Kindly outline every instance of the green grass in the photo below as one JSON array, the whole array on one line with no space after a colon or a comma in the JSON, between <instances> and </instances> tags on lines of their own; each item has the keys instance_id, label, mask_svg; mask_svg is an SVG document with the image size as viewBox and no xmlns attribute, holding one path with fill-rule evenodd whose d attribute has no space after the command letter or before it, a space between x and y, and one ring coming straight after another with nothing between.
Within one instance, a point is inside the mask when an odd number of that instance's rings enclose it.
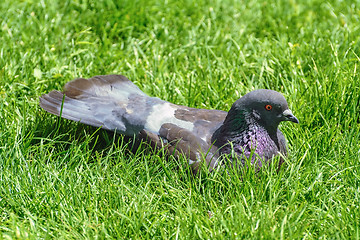
<instances>
[{"instance_id":1,"label":"green grass","mask_svg":"<svg viewBox=\"0 0 360 240\"><path fill-rule=\"evenodd\" d=\"M360 1L283 0L269 1L250 0L244 1L209 1L103 0L99 1L41 0L1 0L0 8L0 238L15 239L63 238L68 239L96 238L145 239L160 238L199 239L301 239L360 239L360 82ZM192 107L227 110L236 99L253 89L268 88L283 92L301 124L284 123L281 127L288 140L290 153L285 166L278 175L272 167L255 176L251 168L243 173L223 174L219 172L192 177L182 164L183 159L167 161L158 153L141 146L135 154L125 138L105 131L58 118L43 111L38 104L38 97L54 89L60 90L65 83L75 78L112 73L123 74L140 86L147 94Z\"/></svg>"}]
</instances>

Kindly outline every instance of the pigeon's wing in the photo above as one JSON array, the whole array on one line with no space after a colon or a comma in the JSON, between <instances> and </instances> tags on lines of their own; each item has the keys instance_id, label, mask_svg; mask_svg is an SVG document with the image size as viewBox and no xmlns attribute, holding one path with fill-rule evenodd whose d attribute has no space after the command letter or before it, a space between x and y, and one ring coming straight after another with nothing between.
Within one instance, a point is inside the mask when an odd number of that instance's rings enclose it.
<instances>
[{"instance_id":1,"label":"pigeon's wing","mask_svg":"<svg viewBox=\"0 0 360 240\"><path fill-rule=\"evenodd\" d=\"M76 121L93 126L115 131L128 135L138 134L143 130L158 135L163 124L170 123L187 130L203 139L208 139L215 126L219 125L219 121L223 120L225 112L213 110L194 109L173 104L154 97L150 97L141 91L138 87L125 77L121 75L104 75L102 76L97 76L87 79L79 78L67 83L64 88L64 92L54 91L44 95L40 99L40 105L44 110L67 119Z\"/></svg>"}]
</instances>

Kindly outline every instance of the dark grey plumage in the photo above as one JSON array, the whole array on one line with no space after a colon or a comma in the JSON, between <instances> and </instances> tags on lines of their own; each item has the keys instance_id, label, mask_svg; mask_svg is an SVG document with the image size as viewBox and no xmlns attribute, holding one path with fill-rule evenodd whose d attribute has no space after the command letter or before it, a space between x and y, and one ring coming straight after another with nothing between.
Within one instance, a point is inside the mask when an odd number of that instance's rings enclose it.
<instances>
[{"instance_id":1,"label":"dark grey plumage","mask_svg":"<svg viewBox=\"0 0 360 240\"><path fill-rule=\"evenodd\" d=\"M253 149L253 156L252 163L258 158L257 165L261 167L263 163L269 160L280 152L284 155L287 155L286 141L278 126L281 121L290 121L298 123L297 118L292 114L284 97L279 93L272 90L261 89L250 92L234 103L223 123L213 134L212 141L219 149L220 154L228 154L233 150L239 156L244 156L248 159Z\"/></svg>"},{"instance_id":2,"label":"dark grey plumage","mask_svg":"<svg viewBox=\"0 0 360 240\"><path fill-rule=\"evenodd\" d=\"M128 135L135 135L150 142L153 147L165 147L169 150L169 154L185 154L195 173L204 159L211 170L217 166L221 155L229 153L233 150L241 161L249 157L251 152L254 152L252 162L260 167L279 153L286 156L286 142L282 133L278 130L278 126L281 121L290 121L298 123L298 121L291 112L284 97L276 91L260 89L250 92L235 102L228 113L223 111L215 110L197 109L173 104L154 97L149 97L123 75L104 75L86 79L77 79L65 84L64 93L55 90L40 97L40 106L45 110L53 114L72 120L114 131Z\"/></svg>"}]
</instances>

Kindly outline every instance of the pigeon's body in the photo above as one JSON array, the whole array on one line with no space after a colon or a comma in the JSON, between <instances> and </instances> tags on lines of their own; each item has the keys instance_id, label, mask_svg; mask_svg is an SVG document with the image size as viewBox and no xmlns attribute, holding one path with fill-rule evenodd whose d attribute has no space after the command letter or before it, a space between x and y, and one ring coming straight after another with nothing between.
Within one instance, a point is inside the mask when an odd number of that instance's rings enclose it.
<instances>
[{"instance_id":1,"label":"pigeon's body","mask_svg":"<svg viewBox=\"0 0 360 240\"><path fill-rule=\"evenodd\" d=\"M182 154L186 155L193 169L197 171L201 161L205 159L211 170L216 166L221 155L231 153L233 149L242 161L253 153L253 163L256 158L259 168L279 152L286 156L286 143L284 137L277 127L280 122L287 120L297 122L296 118L292 115L283 96L279 93L269 90L256 90L248 94L236 101L228 113L223 111L215 110L197 109L173 104L154 97L149 97L123 75L106 75L85 79L77 79L66 84L64 92L54 91L40 97L40 106L47 111L58 116L93 126L115 131L127 135L135 135L150 142L152 146L160 147L165 146L175 155ZM275 115L262 118L262 114L268 115L272 111ZM263 106L274 106L274 109L265 110Z\"/></svg>"}]
</instances>

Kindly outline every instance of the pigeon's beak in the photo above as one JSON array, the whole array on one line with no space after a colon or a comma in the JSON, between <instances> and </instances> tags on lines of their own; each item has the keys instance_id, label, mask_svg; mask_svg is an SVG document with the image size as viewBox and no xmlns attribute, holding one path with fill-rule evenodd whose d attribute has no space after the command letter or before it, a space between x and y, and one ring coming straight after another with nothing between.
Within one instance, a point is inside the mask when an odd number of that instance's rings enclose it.
<instances>
[{"instance_id":1,"label":"pigeon's beak","mask_svg":"<svg viewBox=\"0 0 360 240\"><path fill-rule=\"evenodd\" d=\"M290 121L295 123L299 123L299 121L292 113L290 109L286 109L283 113L284 119L284 121Z\"/></svg>"}]
</instances>

